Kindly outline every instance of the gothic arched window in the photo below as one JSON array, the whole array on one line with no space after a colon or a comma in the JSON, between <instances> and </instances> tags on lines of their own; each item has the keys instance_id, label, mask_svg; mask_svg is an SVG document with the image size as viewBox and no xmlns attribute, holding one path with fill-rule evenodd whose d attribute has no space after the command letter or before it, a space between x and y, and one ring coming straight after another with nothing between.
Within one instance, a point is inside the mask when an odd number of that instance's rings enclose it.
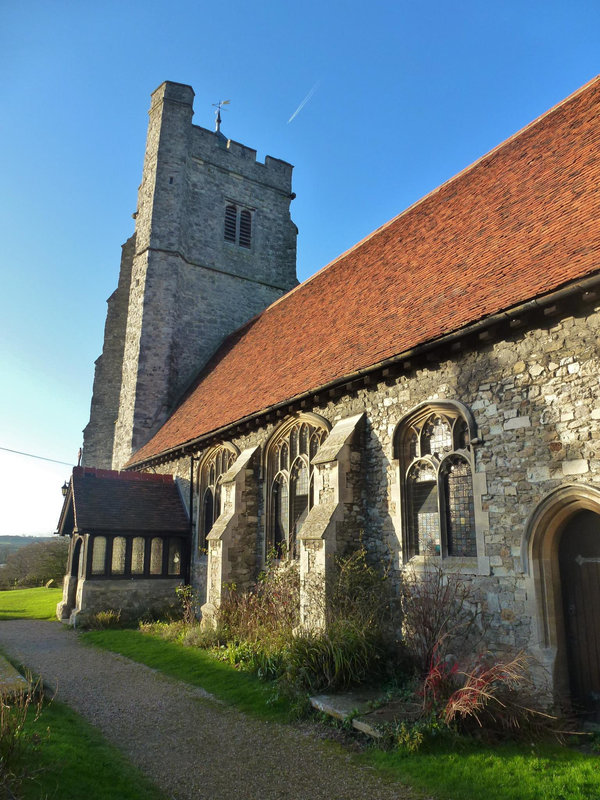
<instances>
[{"instance_id":1,"label":"gothic arched window","mask_svg":"<svg viewBox=\"0 0 600 800\"><path fill-rule=\"evenodd\" d=\"M275 548L278 557L288 556L294 558L299 556L297 541L299 531L315 501L314 492L314 476L311 461L328 432L328 424L313 415L287 421L274 436L267 449L267 517L268 523L267 538L268 548Z\"/></svg>"},{"instance_id":2,"label":"gothic arched window","mask_svg":"<svg viewBox=\"0 0 600 800\"><path fill-rule=\"evenodd\" d=\"M228 203L225 208L224 223L224 240L248 249L251 249L252 237L252 211L246 208L240 208L232 203Z\"/></svg>"},{"instance_id":3,"label":"gothic arched window","mask_svg":"<svg viewBox=\"0 0 600 800\"><path fill-rule=\"evenodd\" d=\"M457 403L418 407L399 427L396 438L396 449L399 459L402 496L404 547L407 559L417 555L430 555L446 557L470 557L477 556L474 505L472 441L474 426L468 410Z\"/></svg>"},{"instance_id":4,"label":"gothic arched window","mask_svg":"<svg viewBox=\"0 0 600 800\"><path fill-rule=\"evenodd\" d=\"M199 473L199 494L198 539L200 549L205 549L207 545L206 538L216 520L222 511L221 496L221 487L222 477L233 464L237 457L237 453L231 446L220 446L211 451L202 462Z\"/></svg>"}]
</instances>

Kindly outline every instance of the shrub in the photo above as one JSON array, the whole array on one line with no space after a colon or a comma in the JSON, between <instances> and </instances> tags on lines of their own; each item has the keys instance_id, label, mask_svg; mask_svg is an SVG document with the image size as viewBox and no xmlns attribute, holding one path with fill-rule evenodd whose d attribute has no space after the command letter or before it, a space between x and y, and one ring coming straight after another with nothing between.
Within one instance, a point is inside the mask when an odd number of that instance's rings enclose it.
<instances>
[{"instance_id":1,"label":"shrub","mask_svg":"<svg viewBox=\"0 0 600 800\"><path fill-rule=\"evenodd\" d=\"M337 577L331 593L326 630L298 630L300 591L298 564L294 562L279 564L270 561L253 590L241 595L232 587L219 615L219 631L226 639L217 652L219 658L265 678L278 680L280 690L290 695L300 692L341 689L372 679L383 671L387 646L383 629L389 617L390 601L385 577L368 565L364 548L336 561Z\"/></svg>"},{"instance_id":2,"label":"shrub","mask_svg":"<svg viewBox=\"0 0 600 800\"><path fill-rule=\"evenodd\" d=\"M436 734L440 728L491 738L543 737L558 730L558 720L545 712L530 676L530 663L522 652L502 662L477 653L482 636L481 614L470 586L455 575L446 575L437 564L426 563L422 573L411 571L406 574L402 592L403 629L406 646L421 673L420 686L414 694L422 700L422 715L415 727L407 724L397 730L397 745L408 752L419 747L431 734L433 720Z\"/></svg>"},{"instance_id":3,"label":"shrub","mask_svg":"<svg viewBox=\"0 0 600 800\"><path fill-rule=\"evenodd\" d=\"M224 638L219 630L211 627L204 628L197 624L190 626L183 624L180 630L179 637L182 643L187 646L208 649L220 646L223 642ZM176 623L171 624L176 626Z\"/></svg>"},{"instance_id":4,"label":"shrub","mask_svg":"<svg viewBox=\"0 0 600 800\"><path fill-rule=\"evenodd\" d=\"M51 580L55 580L61 586L66 569L68 546L68 537L57 537L51 540L45 540L28 544L11 553L7 556L5 564L0 572L0 589L43 586Z\"/></svg>"},{"instance_id":5,"label":"shrub","mask_svg":"<svg viewBox=\"0 0 600 800\"><path fill-rule=\"evenodd\" d=\"M186 625L193 625L197 623L196 611L198 603L198 598L196 593L192 586L188 585L183 585L176 587L175 591L181 605L183 620Z\"/></svg>"},{"instance_id":6,"label":"shrub","mask_svg":"<svg viewBox=\"0 0 600 800\"><path fill-rule=\"evenodd\" d=\"M454 574L447 574L436 564L426 563L423 572L408 569L404 576L401 595L403 638L408 651L423 674L429 671L434 661L443 661L451 654L458 658L476 650L482 634L482 622L479 608L470 586Z\"/></svg>"},{"instance_id":7,"label":"shrub","mask_svg":"<svg viewBox=\"0 0 600 800\"><path fill-rule=\"evenodd\" d=\"M395 749L401 753L410 755L441 740L455 738L454 732L440 721L436 715L432 714L421 718L412 723L402 721L398 723L392 733L392 739Z\"/></svg>"},{"instance_id":8,"label":"shrub","mask_svg":"<svg viewBox=\"0 0 600 800\"><path fill-rule=\"evenodd\" d=\"M271 557L254 587L246 593L239 593L234 586L230 586L228 596L219 610L218 623L232 640L265 641L291 636L299 621L300 584L298 564L293 561L276 564Z\"/></svg>"},{"instance_id":9,"label":"shrub","mask_svg":"<svg viewBox=\"0 0 600 800\"><path fill-rule=\"evenodd\" d=\"M149 634L157 636L166 641L175 641L180 640L186 628L182 620L167 622L169 621L139 621L139 630L143 633Z\"/></svg>"},{"instance_id":10,"label":"shrub","mask_svg":"<svg viewBox=\"0 0 600 800\"><path fill-rule=\"evenodd\" d=\"M331 620L350 619L356 624L366 626L374 626L382 632L389 627L392 620L394 609L386 572L382 573L374 567L368 564L366 549L362 546L355 551L344 557L336 559L336 578L330 604L329 613Z\"/></svg>"}]
</instances>

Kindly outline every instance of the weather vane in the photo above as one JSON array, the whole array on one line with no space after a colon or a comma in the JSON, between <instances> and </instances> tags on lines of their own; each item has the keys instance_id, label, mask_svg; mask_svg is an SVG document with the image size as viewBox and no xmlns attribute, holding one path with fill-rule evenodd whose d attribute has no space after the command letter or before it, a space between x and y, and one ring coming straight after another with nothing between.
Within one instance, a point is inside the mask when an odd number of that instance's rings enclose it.
<instances>
[{"instance_id":1,"label":"weather vane","mask_svg":"<svg viewBox=\"0 0 600 800\"><path fill-rule=\"evenodd\" d=\"M221 118L221 109L226 105L230 103L230 100L224 100L217 103L211 104L217 109L215 113L216 118L215 127L215 131L220 134Z\"/></svg>"}]
</instances>

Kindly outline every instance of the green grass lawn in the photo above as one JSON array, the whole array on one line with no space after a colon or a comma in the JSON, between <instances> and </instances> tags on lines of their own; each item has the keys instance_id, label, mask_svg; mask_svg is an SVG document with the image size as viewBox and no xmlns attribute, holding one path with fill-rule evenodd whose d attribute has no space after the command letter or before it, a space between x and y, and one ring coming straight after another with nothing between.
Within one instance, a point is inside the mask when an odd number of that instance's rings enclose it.
<instances>
[{"instance_id":1,"label":"green grass lawn","mask_svg":"<svg viewBox=\"0 0 600 800\"><path fill-rule=\"evenodd\" d=\"M597 800L600 796L600 762L598 756L588 755L563 747L549 745L519 746L515 744L489 745L466 744L454 750L447 746L436 748L431 752L405 755L373 749L362 755L360 759L383 773L436 796L440 800L480 800L487 797L491 800Z\"/></svg>"},{"instance_id":2,"label":"green grass lawn","mask_svg":"<svg viewBox=\"0 0 600 800\"><path fill-rule=\"evenodd\" d=\"M24 618L33 619L56 619L56 607L62 596L62 588L31 588L5 591L0 591L0 620Z\"/></svg>"},{"instance_id":3,"label":"green grass lawn","mask_svg":"<svg viewBox=\"0 0 600 800\"><path fill-rule=\"evenodd\" d=\"M148 781L118 750L108 743L97 730L65 705L54 701L44 708L38 721L34 722L31 712L25 727L25 733L39 735L39 743L28 759L28 769L35 772L34 777L23 784L21 794L23 800L38 800L42 798L61 800L106 800L114 798L120 800L165 800L165 796Z\"/></svg>"},{"instance_id":4,"label":"green grass lawn","mask_svg":"<svg viewBox=\"0 0 600 800\"><path fill-rule=\"evenodd\" d=\"M100 630L81 634L83 640L93 645L119 653L182 681L202 688L242 711L262 719L280 721L288 721L290 714L289 706L283 699L273 700L273 687L247 672L240 672L228 664L220 662L204 650L186 646L135 630Z\"/></svg>"}]
</instances>

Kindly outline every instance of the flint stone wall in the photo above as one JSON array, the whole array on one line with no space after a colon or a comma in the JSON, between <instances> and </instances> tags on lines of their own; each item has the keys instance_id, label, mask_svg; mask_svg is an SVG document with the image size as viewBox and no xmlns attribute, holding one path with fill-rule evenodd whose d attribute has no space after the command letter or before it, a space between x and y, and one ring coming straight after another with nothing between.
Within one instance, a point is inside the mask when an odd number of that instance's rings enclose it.
<instances>
[{"instance_id":1,"label":"flint stone wall","mask_svg":"<svg viewBox=\"0 0 600 800\"><path fill-rule=\"evenodd\" d=\"M600 314L598 308L582 308L580 315L548 321L545 327L537 327L443 360L420 363L410 372L315 405L310 410L332 423L365 411L363 453L351 455L362 474L361 480L350 481L355 494L350 510L349 529L360 532L372 562L390 566L392 578L399 582L403 566L397 465L394 460L393 438L399 422L416 406L425 401L459 400L473 412L480 442L473 445L475 464L474 482L482 493L478 524L484 531L477 560L444 558L443 568L458 572L472 584L487 619L487 644L491 650L537 647L540 638L532 609L532 581L524 574L521 554L528 519L545 495L565 484L600 486L600 368L599 345ZM278 425L271 423L232 441L240 450L260 445L263 460L265 444ZM264 562L264 501L266 488L260 480L256 518L257 571ZM160 468L173 472L173 464ZM323 492L328 491L324 477Z\"/></svg>"}]
</instances>

